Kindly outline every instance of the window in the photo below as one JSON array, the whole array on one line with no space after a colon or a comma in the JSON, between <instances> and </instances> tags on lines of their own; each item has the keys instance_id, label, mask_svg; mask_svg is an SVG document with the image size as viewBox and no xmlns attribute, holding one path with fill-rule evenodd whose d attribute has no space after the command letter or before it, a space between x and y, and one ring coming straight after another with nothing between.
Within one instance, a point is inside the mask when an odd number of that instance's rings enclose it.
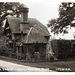
<instances>
[{"instance_id":1,"label":"window","mask_svg":"<svg viewBox=\"0 0 75 75\"><path fill-rule=\"evenodd\" d=\"M15 36L15 40L20 40L21 39L21 35L20 34L16 34Z\"/></svg>"},{"instance_id":2,"label":"window","mask_svg":"<svg viewBox=\"0 0 75 75\"><path fill-rule=\"evenodd\" d=\"M9 43L9 48L13 48L13 43Z\"/></svg>"},{"instance_id":3,"label":"window","mask_svg":"<svg viewBox=\"0 0 75 75\"><path fill-rule=\"evenodd\" d=\"M24 53L24 49L22 45L22 55Z\"/></svg>"},{"instance_id":4,"label":"window","mask_svg":"<svg viewBox=\"0 0 75 75\"><path fill-rule=\"evenodd\" d=\"M35 47L35 52L39 52L39 46L37 44Z\"/></svg>"}]
</instances>

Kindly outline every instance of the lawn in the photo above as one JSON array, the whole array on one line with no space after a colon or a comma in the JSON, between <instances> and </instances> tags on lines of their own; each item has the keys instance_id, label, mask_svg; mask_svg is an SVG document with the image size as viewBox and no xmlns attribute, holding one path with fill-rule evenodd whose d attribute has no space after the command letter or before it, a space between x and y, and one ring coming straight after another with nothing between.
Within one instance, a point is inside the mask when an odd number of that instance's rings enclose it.
<instances>
[{"instance_id":1,"label":"lawn","mask_svg":"<svg viewBox=\"0 0 75 75\"><path fill-rule=\"evenodd\" d=\"M59 72L75 72L75 61L71 61L73 60L69 61L59 61L45 62L39 62L35 63L21 62L17 62L11 61L14 63L21 64L27 66L36 67L40 68L44 68L48 69Z\"/></svg>"},{"instance_id":2,"label":"lawn","mask_svg":"<svg viewBox=\"0 0 75 75\"><path fill-rule=\"evenodd\" d=\"M24 65L36 67L44 68L48 68L48 69L60 72L75 72L75 61L55 61L51 62L45 62L33 63L21 63Z\"/></svg>"}]
</instances>

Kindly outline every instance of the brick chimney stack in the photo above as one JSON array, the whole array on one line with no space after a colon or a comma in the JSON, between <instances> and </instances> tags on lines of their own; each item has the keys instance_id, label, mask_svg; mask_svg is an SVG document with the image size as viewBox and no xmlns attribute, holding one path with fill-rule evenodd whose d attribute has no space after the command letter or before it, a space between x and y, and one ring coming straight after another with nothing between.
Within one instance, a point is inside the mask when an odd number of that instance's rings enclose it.
<instances>
[{"instance_id":1,"label":"brick chimney stack","mask_svg":"<svg viewBox=\"0 0 75 75\"><path fill-rule=\"evenodd\" d=\"M20 7L21 17L20 29L21 31L22 32L27 34L29 29L29 25L28 18L28 13L29 9L26 7Z\"/></svg>"},{"instance_id":2,"label":"brick chimney stack","mask_svg":"<svg viewBox=\"0 0 75 75\"><path fill-rule=\"evenodd\" d=\"M27 22L28 20L28 15L29 9L26 7L22 7L20 8L21 16L21 22Z\"/></svg>"}]
</instances>

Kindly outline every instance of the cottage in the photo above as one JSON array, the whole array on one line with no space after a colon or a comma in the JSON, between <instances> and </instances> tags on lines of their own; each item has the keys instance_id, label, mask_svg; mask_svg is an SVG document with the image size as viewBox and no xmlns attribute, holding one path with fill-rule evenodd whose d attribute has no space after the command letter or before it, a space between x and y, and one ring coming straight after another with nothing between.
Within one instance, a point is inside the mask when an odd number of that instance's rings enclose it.
<instances>
[{"instance_id":1,"label":"cottage","mask_svg":"<svg viewBox=\"0 0 75 75\"><path fill-rule=\"evenodd\" d=\"M46 46L48 42L49 37L49 33L46 27L36 19L34 18L28 18L28 11L29 11L27 7L21 7L20 9L21 13L21 17L20 18L12 17L7 17L6 24L5 23L4 33L6 37L7 35L6 40L7 46L11 48L9 49L12 50L12 53L10 53L11 58L13 56L11 56L14 51L15 54L17 59L23 59L29 61L40 60L44 60L46 57Z\"/></svg>"}]
</instances>

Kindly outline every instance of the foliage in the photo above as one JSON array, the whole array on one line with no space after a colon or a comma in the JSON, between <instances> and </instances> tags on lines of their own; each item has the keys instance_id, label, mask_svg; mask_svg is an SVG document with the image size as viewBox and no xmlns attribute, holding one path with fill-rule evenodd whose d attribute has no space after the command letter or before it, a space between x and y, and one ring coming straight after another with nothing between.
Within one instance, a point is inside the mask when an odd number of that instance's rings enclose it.
<instances>
[{"instance_id":1,"label":"foliage","mask_svg":"<svg viewBox=\"0 0 75 75\"><path fill-rule=\"evenodd\" d=\"M22 7L24 7L24 5L19 3L11 2L0 2L0 28L3 24L4 19L5 21L6 16L11 15L17 17L21 16L20 15L20 11L19 8Z\"/></svg>"},{"instance_id":2,"label":"foliage","mask_svg":"<svg viewBox=\"0 0 75 75\"><path fill-rule=\"evenodd\" d=\"M51 32L55 33L54 34L58 33L56 34L61 33L68 33L68 28L73 27L75 27L75 3L70 2L72 3L68 2L70 3L67 2L67 4L65 1L63 4L62 2L59 6L59 17L55 19L51 19L47 25L49 28L50 26Z\"/></svg>"}]
</instances>

